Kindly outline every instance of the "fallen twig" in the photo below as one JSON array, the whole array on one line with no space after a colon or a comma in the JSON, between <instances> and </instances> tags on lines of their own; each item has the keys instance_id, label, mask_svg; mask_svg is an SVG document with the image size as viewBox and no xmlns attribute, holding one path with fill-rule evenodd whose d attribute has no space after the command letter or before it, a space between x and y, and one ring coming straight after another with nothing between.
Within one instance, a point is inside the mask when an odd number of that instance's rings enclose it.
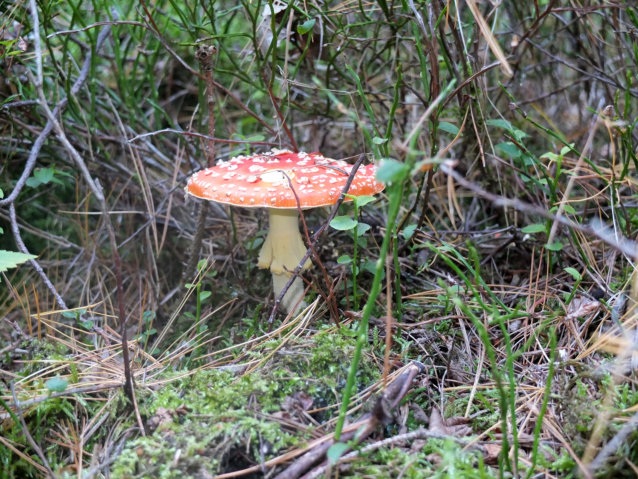
<instances>
[{"instance_id":1,"label":"fallen twig","mask_svg":"<svg viewBox=\"0 0 638 479\"><path fill-rule=\"evenodd\" d=\"M353 451L341 457L336 463L349 460L359 456L382 448L387 446L391 446L397 443L419 439L440 439L451 440L462 445L466 445L471 441L457 437L453 435L447 435L429 431L423 428L419 428L418 430L388 438L374 443L364 447L357 451ZM320 466L301 478L303 479L315 479L324 474L328 466ZM473 448L482 450L481 446L474 445Z\"/></svg>"},{"instance_id":2,"label":"fallen twig","mask_svg":"<svg viewBox=\"0 0 638 479\"><path fill-rule=\"evenodd\" d=\"M628 437L631 434L638 428L638 411L624 425L618 432L600 451L593 461L589 465L589 471L592 476L601 466L603 466L609 457L618 450L623 443Z\"/></svg>"},{"instance_id":3,"label":"fallen twig","mask_svg":"<svg viewBox=\"0 0 638 479\"><path fill-rule=\"evenodd\" d=\"M384 394L377 401L371 414L359 421L361 426L350 432L342 434L338 442L346 442L356 437L356 442L359 443L366 439L380 424L389 424L392 420L392 412L406 395L412 384L414 377L425 368L423 364L413 361L386 389ZM331 445L335 443L334 438L313 449L275 477L275 479L296 479L308 469L324 457ZM323 471L317 475L309 477L318 477ZM324 465L319 469L325 469Z\"/></svg>"}]
</instances>

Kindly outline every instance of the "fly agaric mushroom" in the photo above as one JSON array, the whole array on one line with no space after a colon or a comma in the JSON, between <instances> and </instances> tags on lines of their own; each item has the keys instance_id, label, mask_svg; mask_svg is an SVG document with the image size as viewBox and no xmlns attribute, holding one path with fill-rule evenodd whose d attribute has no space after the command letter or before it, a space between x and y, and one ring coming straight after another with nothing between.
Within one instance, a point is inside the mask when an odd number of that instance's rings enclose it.
<instances>
[{"instance_id":1,"label":"fly agaric mushroom","mask_svg":"<svg viewBox=\"0 0 638 479\"><path fill-rule=\"evenodd\" d=\"M277 298L289 279L291 272L298 266L306 251L298 226L298 206L295 192L299 202L299 208L304 209L332 205L337 201L353 167L344 161L325 158L319 153L294 153L287 150L274 149L270 152L248 156L240 156L227 161L218 161L216 166L196 173L189 180L185 192L199 198L226 204L251 208L268 207L270 220L269 230L259 255L258 268L271 268L274 293ZM355 196L372 195L383 190L384 186L375 180L376 167L372 165L361 165L353 179L348 194ZM304 290L302 279L296 278L282 300L286 312L292 312L303 296ZM303 269L309 269L312 263L308 259Z\"/></svg>"}]
</instances>

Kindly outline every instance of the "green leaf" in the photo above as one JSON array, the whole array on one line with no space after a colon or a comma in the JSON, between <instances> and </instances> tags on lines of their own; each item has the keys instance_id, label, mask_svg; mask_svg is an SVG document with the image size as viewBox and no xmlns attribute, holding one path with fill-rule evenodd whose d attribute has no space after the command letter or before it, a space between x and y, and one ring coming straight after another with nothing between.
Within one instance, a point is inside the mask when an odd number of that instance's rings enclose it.
<instances>
[{"instance_id":1,"label":"green leaf","mask_svg":"<svg viewBox=\"0 0 638 479\"><path fill-rule=\"evenodd\" d=\"M200 293L199 297L200 301L202 301L206 299L211 296L212 293L209 291L204 291Z\"/></svg>"},{"instance_id":2,"label":"green leaf","mask_svg":"<svg viewBox=\"0 0 638 479\"><path fill-rule=\"evenodd\" d=\"M10 103L11 102L15 99L19 98L20 95L14 94L16 95L12 95L5 99L4 101L0 102L0 108L6 104ZM4 43L5 42L0 42L0 44ZM0 196L1 199L3 197L1 196ZM14 41L16 41L15 39Z\"/></svg>"},{"instance_id":3,"label":"green leaf","mask_svg":"<svg viewBox=\"0 0 638 479\"><path fill-rule=\"evenodd\" d=\"M358 223L355 229L358 236L363 236L366 232L370 230L371 226L365 223Z\"/></svg>"},{"instance_id":4,"label":"green leaf","mask_svg":"<svg viewBox=\"0 0 638 479\"><path fill-rule=\"evenodd\" d=\"M582 278L581 274L575 269L570 267L566 267L568 268L564 268L564 271L572 275L573 279L577 281L581 280Z\"/></svg>"},{"instance_id":5,"label":"green leaf","mask_svg":"<svg viewBox=\"0 0 638 479\"><path fill-rule=\"evenodd\" d=\"M12 252L0 250L0 272L6 272L8 269L17 267L19 265L31 259L35 259L37 256L33 255L20 253L16 252Z\"/></svg>"},{"instance_id":6,"label":"green leaf","mask_svg":"<svg viewBox=\"0 0 638 479\"><path fill-rule=\"evenodd\" d=\"M0 199L3 199L4 198L4 194L2 189L0 189Z\"/></svg>"},{"instance_id":7,"label":"green leaf","mask_svg":"<svg viewBox=\"0 0 638 479\"><path fill-rule=\"evenodd\" d=\"M30 187L35 188L41 184L41 183L37 178L33 177L29 177L26 182L26 185Z\"/></svg>"},{"instance_id":8,"label":"green leaf","mask_svg":"<svg viewBox=\"0 0 638 479\"><path fill-rule=\"evenodd\" d=\"M326 454L328 460L331 465L335 464L341 457L349 448L347 444L339 442L332 445L328 450Z\"/></svg>"},{"instance_id":9,"label":"green leaf","mask_svg":"<svg viewBox=\"0 0 638 479\"><path fill-rule=\"evenodd\" d=\"M352 262L353 261L351 257L348 255L342 255L337 259L337 263L342 264L348 264Z\"/></svg>"},{"instance_id":10,"label":"green leaf","mask_svg":"<svg viewBox=\"0 0 638 479\"><path fill-rule=\"evenodd\" d=\"M451 134L456 135L460 132L459 128L452 124L448 122L440 122L438 125L438 129L442 130Z\"/></svg>"},{"instance_id":11,"label":"green leaf","mask_svg":"<svg viewBox=\"0 0 638 479\"><path fill-rule=\"evenodd\" d=\"M54 172L53 168L39 168L34 171L34 176L40 183L44 184L48 184L52 180L54 176Z\"/></svg>"},{"instance_id":12,"label":"green leaf","mask_svg":"<svg viewBox=\"0 0 638 479\"><path fill-rule=\"evenodd\" d=\"M74 319L78 317L78 315L76 311L65 311L61 313L62 315L63 316L69 318Z\"/></svg>"},{"instance_id":13,"label":"green leaf","mask_svg":"<svg viewBox=\"0 0 638 479\"><path fill-rule=\"evenodd\" d=\"M364 269L373 275L376 273L376 261L374 262L366 259L365 264L364 262L363 269ZM385 270L382 270L381 275L381 276L382 281L385 277Z\"/></svg>"},{"instance_id":14,"label":"green leaf","mask_svg":"<svg viewBox=\"0 0 638 479\"><path fill-rule=\"evenodd\" d=\"M246 248L251 251L256 249L262 245L264 241L263 238L259 237L261 238L256 238L252 241L248 241L246 244Z\"/></svg>"},{"instance_id":15,"label":"green leaf","mask_svg":"<svg viewBox=\"0 0 638 479\"><path fill-rule=\"evenodd\" d=\"M559 155L557 155L552 152L548 152L540 156L541 159L546 158L550 160L551 161L556 161L559 157Z\"/></svg>"},{"instance_id":16,"label":"green leaf","mask_svg":"<svg viewBox=\"0 0 638 479\"><path fill-rule=\"evenodd\" d=\"M347 216L337 216L331 221L330 226L335 229L344 231L353 229L358 223L357 221L353 220Z\"/></svg>"},{"instance_id":17,"label":"green leaf","mask_svg":"<svg viewBox=\"0 0 638 479\"><path fill-rule=\"evenodd\" d=\"M407 165L392 159L383 159L376 173L376 179L379 181L387 184L392 182L401 181L405 179L409 173Z\"/></svg>"},{"instance_id":18,"label":"green leaf","mask_svg":"<svg viewBox=\"0 0 638 479\"><path fill-rule=\"evenodd\" d=\"M359 207L360 208L376 200L377 199L373 196L369 196L365 195L364 196L360 196L355 199L358 208Z\"/></svg>"},{"instance_id":19,"label":"green leaf","mask_svg":"<svg viewBox=\"0 0 638 479\"><path fill-rule=\"evenodd\" d=\"M375 145L380 145L385 143L389 140L386 138L374 137L373 140L372 140Z\"/></svg>"},{"instance_id":20,"label":"green leaf","mask_svg":"<svg viewBox=\"0 0 638 479\"><path fill-rule=\"evenodd\" d=\"M511 123L505 120L499 119L494 119L496 120L489 119L491 120L487 120L484 122L488 125L494 126L508 130L512 131L512 127Z\"/></svg>"},{"instance_id":21,"label":"green leaf","mask_svg":"<svg viewBox=\"0 0 638 479\"><path fill-rule=\"evenodd\" d=\"M502 151L506 154L514 158L517 158L521 156L521 151L514 143L510 142L503 142L505 143L500 143L496 145L496 148L500 149Z\"/></svg>"},{"instance_id":22,"label":"green leaf","mask_svg":"<svg viewBox=\"0 0 638 479\"><path fill-rule=\"evenodd\" d=\"M406 226L403 231L402 233L403 237L407 240L411 238L416 230L417 226L416 224L411 224L407 226Z\"/></svg>"},{"instance_id":23,"label":"green leaf","mask_svg":"<svg viewBox=\"0 0 638 479\"><path fill-rule=\"evenodd\" d=\"M81 323L84 328L89 330L93 327L94 323L95 322L88 320L90 321L85 321Z\"/></svg>"},{"instance_id":24,"label":"green leaf","mask_svg":"<svg viewBox=\"0 0 638 479\"><path fill-rule=\"evenodd\" d=\"M3 228L0 227L0 234L4 234L4 232Z\"/></svg>"},{"instance_id":25,"label":"green leaf","mask_svg":"<svg viewBox=\"0 0 638 479\"><path fill-rule=\"evenodd\" d=\"M194 285L190 283L186 283L185 286L188 289L192 288Z\"/></svg>"},{"instance_id":26,"label":"green leaf","mask_svg":"<svg viewBox=\"0 0 638 479\"><path fill-rule=\"evenodd\" d=\"M50 392L61 392L65 391L68 385L68 380L59 377L55 377L46 381L45 385Z\"/></svg>"},{"instance_id":27,"label":"green leaf","mask_svg":"<svg viewBox=\"0 0 638 479\"><path fill-rule=\"evenodd\" d=\"M563 246L563 244L559 242L554 242L554 243L546 245L546 249L550 251L558 251L562 250Z\"/></svg>"},{"instance_id":28,"label":"green leaf","mask_svg":"<svg viewBox=\"0 0 638 479\"><path fill-rule=\"evenodd\" d=\"M203 259L199 261L197 265L197 270L200 271L201 271L206 268L207 264L207 260L205 259Z\"/></svg>"},{"instance_id":29,"label":"green leaf","mask_svg":"<svg viewBox=\"0 0 638 479\"><path fill-rule=\"evenodd\" d=\"M302 24L297 26L297 32L302 35L308 33L313 27L316 21L315 19L312 19L308 20Z\"/></svg>"},{"instance_id":30,"label":"green leaf","mask_svg":"<svg viewBox=\"0 0 638 479\"><path fill-rule=\"evenodd\" d=\"M546 226L542 224L533 224L525 227L520 231L525 234L530 234L544 232L546 231Z\"/></svg>"}]
</instances>

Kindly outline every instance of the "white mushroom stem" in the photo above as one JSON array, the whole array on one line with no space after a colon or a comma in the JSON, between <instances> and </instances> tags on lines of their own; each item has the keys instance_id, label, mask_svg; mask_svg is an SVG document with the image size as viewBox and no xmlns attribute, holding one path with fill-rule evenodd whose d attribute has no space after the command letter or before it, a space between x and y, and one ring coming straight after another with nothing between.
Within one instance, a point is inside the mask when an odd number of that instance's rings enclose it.
<instances>
[{"instance_id":1,"label":"white mushroom stem","mask_svg":"<svg viewBox=\"0 0 638 479\"><path fill-rule=\"evenodd\" d=\"M286 293L283 297L281 303L287 313L304 309L308 304L304 301L299 301L303 299L305 289L303 280L297 276ZM273 287L275 299L279 297L279 295L291 277L289 274L278 274L272 273L273 283Z\"/></svg>"},{"instance_id":2,"label":"white mushroom stem","mask_svg":"<svg viewBox=\"0 0 638 479\"><path fill-rule=\"evenodd\" d=\"M298 211L294 209L269 209L270 222L268 234L259 255L258 268L270 268L273 278L273 287L276 299L292 275L286 271L292 272L296 268L306 252L306 247L299 232L298 219ZM300 278L296 278L282 300L283 306L288 313L292 312L297 302L303 298L304 289L303 282ZM304 266L304 270L311 267L311 263L308 259ZM303 302L298 308L305 306Z\"/></svg>"}]
</instances>

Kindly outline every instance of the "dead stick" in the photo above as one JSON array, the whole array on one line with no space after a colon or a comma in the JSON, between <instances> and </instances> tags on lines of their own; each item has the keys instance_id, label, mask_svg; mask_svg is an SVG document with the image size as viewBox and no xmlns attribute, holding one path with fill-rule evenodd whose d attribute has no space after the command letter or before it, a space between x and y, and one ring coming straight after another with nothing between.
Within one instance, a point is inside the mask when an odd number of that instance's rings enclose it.
<instances>
[{"instance_id":1,"label":"dead stick","mask_svg":"<svg viewBox=\"0 0 638 479\"><path fill-rule=\"evenodd\" d=\"M327 219L322 226L312 237L310 245L299 264L292 273L290 278L276 299L268 321L270 330L280 303L295 279L299 275L318 240L337 213L338 209L345 199L345 195L348 191L360 166L365 158L366 154L361 154L356 162L353 166L347 181L342 190L338 199L334 205Z\"/></svg>"},{"instance_id":2,"label":"dead stick","mask_svg":"<svg viewBox=\"0 0 638 479\"><path fill-rule=\"evenodd\" d=\"M29 432L25 421L18 403L17 397L15 391L14 384L11 382L10 387L14 400L16 404L16 411L17 415L20 420L24 434L30 444L42 462L44 466L47 470L51 478L56 478L41 448L37 444ZM35 0L31 0L31 9L37 8L35 6Z\"/></svg>"},{"instance_id":3,"label":"dead stick","mask_svg":"<svg viewBox=\"0 0 638 479\"><path fill-rule=\"evenodd\" d=\"M278 170L286 177L290 188L295 198L298 213L302 221L305 237L313 256L317 262L322 272L323 277L329 290L329 296L326 296L321 288L321 294L325 299L330 309L331 313L336 325L340 326L338 315L338 309L329 276L315 249L314 245L311 240L303 212L301 208L300 201L297 193L293 186L291 179L286 172L282 170Z\"/></svg>"},{"instance_id":4,"label":"dead stick","mask_svg":"<svg viewBox=\"0 0 638 479\"><path fill-rule=\"evenodd\" d=\"M362 425L350 433L342 435L339 442L345 443L350 440L356 435L356 442L361 444L379 425L392 423L392 411L403 398L412 385L413 378L426 367L421 363L414 361L403 370L403 371L385 390L384 394L377 401L371 413L360 419ZM324 457L328 449L336 441L330 440L313 449L292 464L273 479L296 479L307 470Z\"/></svg>"},{"instance_id":5,"label":"dead stick","mask_svg":"<svg viewBox=\"0 0 638 479\"><path fill-rule=\"evenodd\" d=\"M278 115L284 129L292 144L294 152L299 152L298 148L293 136L287 125L286 121L274 95L272 91L272 87L268 81L266 77L265 71L262 70L262 73L269 95Z\"/></svg>"},{"instance_id":6,"label":"dead stick","mask_svg":"<svg viewBox=\"0 0 638 479\"><path fill-rule=\"evenodd\" d=\"M207 168L214 166L215 150L215 137L214 95L213 74L213 67L212 63L213 57L217 50L214 46L200 45L195 55L199 62L206 78L206 87L208 110L208 136L206 144ZM184 281L190 281L194 274L198 261L205 231L206 220L208 212L208 201L201 201L199 207L197 227L189 255L189 259L183 275Z\"/></svg>"},{"instance_id":7,"label":"dead stick","mask_svg":"<svg viewBox=\"0 0 638 479\"><path fill-rule=\"evenodd\" d=\"M114 227L111 221L105 197L102 188L97 181L93 179L82 157L68 139L61 126L53 115L46 101L44 94L41 78L35 79L31 71L27 69L27 76L34 85L40 100L40 105L51 122L58 138L82 174L94 196L101 206L104 222L107 229L115 265L115 273L117 284L117 297L119 308L119 316L121 332L122 350L122 356L125 374L124 391L133 404L133 381L131 373L126 327L127 320L125 312L121 260L118 250ZM41 63L41 51L39 60Z\"/></svg>"},{"instance_id":8,"label":"dead stick","mask_svg":"<svg viewBox=\"0 0 638 479\"><path fill-rule=\"evenodd\" d=\"M469 181L452 169L450 164L441 164L441 170L445 173L452 176L460 185L472 191L498 206L507 206L527 214L540 216L547 219L554 220L573 229L598 238L609 245L613 247L632 259L636 259L637 255L634 247L628 242L620 242L616 240L613 234L605 234L594 230L593 228L580 225L570 220L564 216L559 217L543 208L532 205L521 201L517 199L511 199L490 193Z\"/></svg>"}]
</instances>

